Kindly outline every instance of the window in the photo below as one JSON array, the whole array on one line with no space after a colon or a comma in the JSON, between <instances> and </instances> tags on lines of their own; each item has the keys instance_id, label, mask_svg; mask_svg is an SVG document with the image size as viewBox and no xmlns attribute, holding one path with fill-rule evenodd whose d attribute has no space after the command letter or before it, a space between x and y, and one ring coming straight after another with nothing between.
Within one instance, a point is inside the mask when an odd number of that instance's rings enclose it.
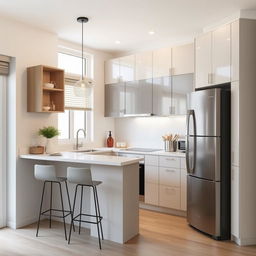
<instances>
[{"instance_id":1,"label":"window","mask_svg":"<svg viewBox=\"0 0 256 256\"><path fill-rule=\"evenodd\" d=\"M67 107L66 108L64 113L58 114L58 128L60 131L59 139L68 141L76 139L76 133L78 129L84 129L86 132L86 140L92 140L92 126L91 128L92 120L92 113L84 110L78 109L83 106L81 99L72 96L73 91L72 84L80 79L81 75L81 57L67 53L59 52L58 55L58 67L65 70L65 95L66 107L69 100L71 99L73 102L72 107ZM88 72L89 61L90 57L84 59L84 74L87 74ZM83 133L79 133L79 137L83 138Z\"/></svg>"}]
</instances>

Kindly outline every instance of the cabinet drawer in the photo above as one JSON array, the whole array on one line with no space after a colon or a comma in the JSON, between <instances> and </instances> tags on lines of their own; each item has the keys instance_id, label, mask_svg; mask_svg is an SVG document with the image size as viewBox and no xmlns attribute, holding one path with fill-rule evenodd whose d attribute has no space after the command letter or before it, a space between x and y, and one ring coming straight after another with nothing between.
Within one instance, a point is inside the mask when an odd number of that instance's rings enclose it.
<instances>
[{"instance_id":1,"label":"cabinet drawer","mask_svg":"<svg viewBox=\"0 0 256 256\"><path fill-rule=\"evenodd\" d=\"M158 166L145 165L145 181L148 182L152 183L157 184L159 183L158 168Z\"/></svg>"},{"instance_id":2,"label":"cabinet drawer","mask_svg":"<svg viewBox=\"0 0 256 256\"><path fill-rule=\"evenodd\" d=\"M125 153L119 152L118 155L119 156L133 158L144 158L144 155L136 154Z\"/></svg>"},{"instance_id":3,"label":"cabinet drawer","mask_svg":"<svg viewBox=\"0 0 256 256\"><path fill-rule=\"evenodd\" d=\"M158 199L159 190L159 186L158 184L154 184L146 182L145 185L145 203L147 204L158 205L159 197Z\"/></svg>"},{"instance_id":4,"label":"cabinet drawer","mask_svg":"<svg viewBox=\"0 0 256 256\"><path fill-rule=\"evenodd\" d=\"M180 168L180 158L175 157L171 157L161 156L159 158L159 166L164 167Z\"/></svg>"},{"instance_id":5,"label":"cabinet drawer","mask_svg":"<svg viewBox=\"0 0 256 256\"><path fill-rule=\"evenodd\" d=\"M186 171L186 158L182 158L181 157L180 162L181 169L185 169Z\"/></svg>"},{"instance_id":6,"label":"cabinet drawer","mask_svg":"<svg viewBox=\"0 0 256 256\"><path fill-rule=\"evenodd\" d=\"M160 185L159 192L159 206L176 209L180 209L180 190L179 188L164 186L165 185Z\"/></svg>"},{"instance_id":7,"label":"cabinet drawer","mask_svg":"<svg viewBox=\"0 0 256 256\"><path fill-rule=\"evenodd\" d=\"M149 165L158 166L158 156L145 155L145 165Z\"/></svg>"},{"instance_id":8,"label":"cabinet drawer","mask_svg":"<svg viewBox=\"0 0 256 256\"><path fill-rule=\"evenodd\" d=\"M163 167L160 167L159 170L159 176L160 184L163 185L171 186L176 187L180 187L180 169Z\"/></svg>"}]
</instances>

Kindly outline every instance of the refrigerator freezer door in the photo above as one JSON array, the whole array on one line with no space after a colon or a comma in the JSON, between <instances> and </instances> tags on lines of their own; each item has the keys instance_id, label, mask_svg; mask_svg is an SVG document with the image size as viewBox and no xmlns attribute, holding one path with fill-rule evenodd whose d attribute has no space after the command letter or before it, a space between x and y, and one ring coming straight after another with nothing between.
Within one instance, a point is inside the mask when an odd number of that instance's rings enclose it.
<instances>
[{"instance_id":1,"label":"refrigerator freezer door","mask_svg":"<svg viewBox=\"0 0 256 256\"><path fill-rule=\"evenodd\" d=\"M187 136L187 149L186 153L187 163L187 170L190 175L204 179L216 181L220 181L220 164L221 152L220 148L221 142L221 137L203 137Z\"/></svg>"},{"instance_id":2,"label":"refrigerator freezer door","mask_svg":"<svg viewBox=\"0 0 256 256\"><path fill-rule=\"evenodd\" d=\"M187 123L188 127L188 135L207 136L221 136L220 131L220 127L221 115L220 111L221 105L221 89L209 89L207 90L197 91L189 94L187 98L188 110L188 114L191 113L190 110L194 110L195 116L195 121L196 129L194 129L193 122L193 118L188 118L189 122Z\"/></svg>"},{"instance_id":3,"label":"refrigerator freezer door","mask_svg":"<svg viewBox=\"0 0 256 256\"><path fill-rule=\"evenodd\" d=\"M215 182L201 179L188 175L188 183L187 192L188 200L187 219L190 225L200 230L201 231L216 237L220 237L220 182Z\"/></svg>"}]
</instances>

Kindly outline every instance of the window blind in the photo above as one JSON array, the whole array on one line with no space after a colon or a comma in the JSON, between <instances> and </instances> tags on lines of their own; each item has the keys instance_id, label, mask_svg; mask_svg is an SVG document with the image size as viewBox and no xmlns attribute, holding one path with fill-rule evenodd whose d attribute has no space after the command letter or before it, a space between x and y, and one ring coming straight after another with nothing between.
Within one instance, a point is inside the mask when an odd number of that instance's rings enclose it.
<instances>
[{"instance_id":1,"label":"window blind","mask_svg":"<svg viewBox=\"0 0 256 256\"><path fill-rule=\"evenodd\" d=\"M9 73L9 67L10 57L6 56L0 55L0 75L8 75Z\"/></svg>"},{"instance_id":2,"label":"window blind","mask_svg":"<svg viewBox=\"0 0 256 256\"><path fill-rule=\"evenodd\" d=\"M84 88L76 87L74 84L80 80L80 77L74 76L66 76L65 79L65 109L74 110L92 110L92 88Z\"/></svg>"}]
</instances>

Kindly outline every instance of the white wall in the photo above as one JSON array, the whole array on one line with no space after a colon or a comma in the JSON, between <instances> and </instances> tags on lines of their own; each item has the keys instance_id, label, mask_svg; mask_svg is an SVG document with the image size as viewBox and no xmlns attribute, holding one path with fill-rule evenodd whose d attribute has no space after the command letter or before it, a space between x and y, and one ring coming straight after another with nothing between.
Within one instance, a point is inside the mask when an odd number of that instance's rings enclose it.
<instances>
[{"instance_id":1,"label":"white wall","mask_svg":"<svg viewBox=\"0 0 256 256\"><path fill-rule=\"evenodd\" d=\"M53 66L57 66L57 54L58 40L57 35L28 26L18 22L9 20L4 18L0 18L0 54L7 55L13 57L12 70L9 80L8 89L8 137L9 141L8 148L8 178L8 189L7 193L8 209L7 217L8 225L15 228L32 222L37 218L38 206L41 190L41 184L33 179L33 163L28 161L18 159L19 152L26 152L29 146L34 144L38 139L37 132L42 126L51 125L57 126L57 114L27 113L26 69L27 67L41 64ZM94 67L95 73L94 77L96 82L95 91L95 119L95 128L94 132L95 136L95 140L92 146L102 146L105 138L105 131L114 129L114 121L112 120L103 118L104 114L104 92L103 88L104 72L104 59L109 58L110 55L95 51L90 51L94 56Z\"/></svg>"},{"instance_id":2,"label":"white wall","mask_svg":"<svg viewBox=\"0 0 256 256\"><path fill-rule=\"evenodd\" d=\"M144 147L164 149L163 143L162 136L168 133L179 134L184 137L186 130L186 120L185 116L173 116L171 117L147 117L125 118L120 118L115 120L115 132L113 135L116 141L124 141L128 143L128 146L135 147Z\"/></svg>"}]
</instances>

